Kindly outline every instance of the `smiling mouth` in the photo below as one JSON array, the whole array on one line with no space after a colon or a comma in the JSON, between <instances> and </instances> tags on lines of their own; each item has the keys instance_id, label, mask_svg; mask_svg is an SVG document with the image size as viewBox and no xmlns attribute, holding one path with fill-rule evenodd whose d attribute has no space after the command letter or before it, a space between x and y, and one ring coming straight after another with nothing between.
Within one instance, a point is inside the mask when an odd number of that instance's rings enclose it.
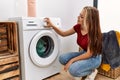
<instances>
[{"instance_id":1,"label":"smiling mouth","mask_svg":"<svg viewBox=\"0 0 120 80\"><path fill-rule=\"evenodd\" d=\"M77 20L77 22L80 22L80 20Z\"/></svg>"}]
</instances>

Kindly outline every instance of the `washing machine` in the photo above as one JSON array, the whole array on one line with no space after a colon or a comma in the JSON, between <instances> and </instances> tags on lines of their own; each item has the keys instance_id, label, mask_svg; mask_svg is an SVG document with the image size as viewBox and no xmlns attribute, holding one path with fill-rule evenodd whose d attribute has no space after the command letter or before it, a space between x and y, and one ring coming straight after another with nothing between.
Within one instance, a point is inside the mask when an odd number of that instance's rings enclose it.
<instances>
[{"instance_id":1,"label":"washing machine","mask_svg":"<svg viewBox=\"0 0 120 80\"><path fill-rule=\"evenodd\" d=\"M41 80L53 75L59 73L61 69L61 66L58 60L58 59L60 52L60 40L58 36L54 31L52 28L48 28L44 27L44 22L43 18L38 18L30 17L24 18L26 17L19 17L15 18L10 18L10 20L15 21L18 23L19 41L20 60L21 74L21 79L24 80ZM51 18L52 22L59 27L61 26L61 23L60 18Z\"/></svg>"}]
</instances>

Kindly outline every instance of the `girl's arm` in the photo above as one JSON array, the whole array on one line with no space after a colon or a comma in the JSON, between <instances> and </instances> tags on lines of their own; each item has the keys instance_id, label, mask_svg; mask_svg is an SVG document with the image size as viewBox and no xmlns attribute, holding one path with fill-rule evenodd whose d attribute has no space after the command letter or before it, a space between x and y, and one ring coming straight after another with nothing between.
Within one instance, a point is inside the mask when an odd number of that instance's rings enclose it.
<instances>
[{"instance_id":1,"label":"girl's arm","mask_svg":"<svg viewBox=\"0 0 120 80\"><path fill-rule=\"evenodd\" d=\"M51 22L49 18L45 18L45 23L46 21L47 25L46 27L50 27L54 29L55 31L55 32L64 37L67 36L74 34L75 32L74 28L72 28L68 30L64 31L60 29Z\"/></svg>"},{"instance_id":2,"label":"girl's arm","mask_svg":"<svg viewBox=\"0 0 120 80\"><path fill-rule=\"evenodd\" d=\"M70 61L74 62L80 60L87 59L91 57L93 52L91 51L90 50L88 46L87 52L83 54L72 59Z\"/></svg>"}]
</instances>

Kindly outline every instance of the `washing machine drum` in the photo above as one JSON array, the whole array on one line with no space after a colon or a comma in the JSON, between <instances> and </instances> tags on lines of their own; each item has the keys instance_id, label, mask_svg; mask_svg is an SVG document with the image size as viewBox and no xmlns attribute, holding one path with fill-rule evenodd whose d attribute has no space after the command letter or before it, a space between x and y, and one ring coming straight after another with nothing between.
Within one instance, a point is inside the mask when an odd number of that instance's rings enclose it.
<instances>
[{"instance_id":1,"label":"washing machine drum","mask_svg":"<svg viewBox=\"0 0 120 80\"><path fill-rule=\"evenodd\" d=\"M30 57L33 63L38 66L41 67L43 67L51 65L56 59L59 53L59 41L58 37L55 33L50 30L43 30L41 31L34 36L31 42L29 50L30 52Z\"/></svg>"}]
</instances>

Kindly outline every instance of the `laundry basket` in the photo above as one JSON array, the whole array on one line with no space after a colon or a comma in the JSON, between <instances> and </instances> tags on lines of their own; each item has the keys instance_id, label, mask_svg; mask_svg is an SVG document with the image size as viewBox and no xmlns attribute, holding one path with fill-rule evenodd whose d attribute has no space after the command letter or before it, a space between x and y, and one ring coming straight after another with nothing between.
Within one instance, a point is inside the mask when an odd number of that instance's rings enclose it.
<instances>
[{"instance_id":1,"label":"laundry basket","mask_svg":"<svg viewBox=\"0 0 120 80\"><path fill-rule=\"evenodd\" d=\"M19 64L18 49L18 44L17 29L17 24L14 22L0 22L0 80L19 80L19 73L20 75L19 70Z\"/></svg>"},{"instance_id":2,"label":"laundry basket","mask_svg":"<svg viewBox=\"0 0 120 80\"><path fill-rule=\"evenodd\" d=\"M102 75L107 76L107 77L115 79L119 76L120 76L120 67L114 68L116 69L110 69L108 72L104 71L100 66L98 69L98 73Z\"/></svg>"}]
</instances>

